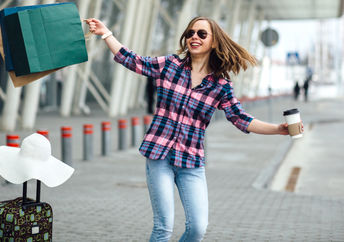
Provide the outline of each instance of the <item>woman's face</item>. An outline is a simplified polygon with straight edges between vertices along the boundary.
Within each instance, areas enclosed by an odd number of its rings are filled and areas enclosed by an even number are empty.
[[[213,47],[212,34],[210,24],[205,20],[199,20],[187,31],[186,36],[186,41],[187,47],[192,57],[193,56],[198,56],[200,57],[205,56],[210,54],[211,50]]]

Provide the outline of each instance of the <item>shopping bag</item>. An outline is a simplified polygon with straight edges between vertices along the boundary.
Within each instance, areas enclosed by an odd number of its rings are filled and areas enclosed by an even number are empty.
[[[84,62],[88,60],[84,35],[81,25],[80,18],[78,11],[74,3],[66,3],[42,8],[32,9],[21,11],[4,17],[4,25],[6,29],[11,58],[12,58],[14,69],[16,76],[20,76],[59,68],[66,66]]]
[[[15,87],[20,87],[39,79],[56,71],[60,69],[60,68],[56,69],[55,69],[42,72],[25,75],[17,77],[14,71],[10,71],[8,72],[11,79]],[[0,31],[0,54],[5,62],[5,64],[7,64],[7,60],[2,43],[3,43],[2,40],[1,28]]]
[[[21,11],[29,9],[33,9],[45,7],[62,4],[67,4],[65,3],[57,3],[53,4],[49,4],[37,5],[25,6],[15,7],[5,8],[0,11],[0,24],[2,36],[4,52],[4,56],[3,54],[2,57],[5,58],[6,70],[9,71],[15,70],[14,69],[10,53],[6,31],[4,24],[4,17],[18,12]]]

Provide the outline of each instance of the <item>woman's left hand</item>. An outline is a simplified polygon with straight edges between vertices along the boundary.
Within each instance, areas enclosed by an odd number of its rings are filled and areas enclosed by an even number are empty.
[[[288,128],[288,124],[286,123],[282,123],[284,124],[280,124],[278,127],[278,133],[281,135],[288,135],[289,133]]]
[[[278,127],[278,131],[280,135],[289,135],[288,126],[288,124],[286,123],[282,123],[284,124],[280,124]],[[304,127],[302,121],[301,122],[301,130],[303,134],[304,131]]]

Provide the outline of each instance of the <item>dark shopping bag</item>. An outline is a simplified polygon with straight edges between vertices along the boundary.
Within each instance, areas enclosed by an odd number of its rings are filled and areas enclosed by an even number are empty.
[[[88,60],[84,35],[81,25],[80,17],[77,9],[74,3],[68,3],[40,8],[24,10],[4,17],[4,25],[6,29],[7,37],[16,77],[20,76],[54,69],[87,61]]]
[[[27,181],[23,185],[23,196],[12,200],[0,202],[0,241],[52,241],[52,228],[53,216],[52,207],[48,203],[40,202],[40,181],[37,181],[36,200],[27,198]]]
[[[3,58],[4,60],[5,58],[6,70],[9,71],[13,71],[14,69],[10,53],[10,47],[9,49],[7,34],[6,29],[4,25],[4,17],[24,10],[40,8],[45,7],[52,6],[60,4],[67,4],[65,3],[58,3],[56,4],[49,4],[37,5],[25,6],[15,7],[5,8],[0,11],[0,23],[1,31],[3,42],[4,54],[1,54]]]
[[[8,72],[11,79],[15,87],[20,87],[30,83],[41,78],[54,72],[60,69],[52,69],[54,70],[49,70],[47,71],[30,74],[17,77],[14,71],[10,71]],[[6,54],[4,53],[4,49],[2,45],[2,38],[1,29],[0,31],[0,53],[4,61],[7,62],[5,61],[6,57]]]

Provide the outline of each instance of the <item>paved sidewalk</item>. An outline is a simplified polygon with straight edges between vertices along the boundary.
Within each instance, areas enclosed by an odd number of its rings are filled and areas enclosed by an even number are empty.
[[[204,241],[344,241],[344,192],[341,186],[330,186],[326,189],[317,189],[318,183],[312,181],[321,181],[323,174],[316,172],[322,167],[331,166],[327,155],[332,154],[331,159],[343,160],[344,154],[340,152],[344,130],[343,99],[329,99],[315,100],[308,103],[296,103],[290,99],[280,98],[271,103],[273,111],[273,122],[283,122],[282,111],[288,108],[296,107],[300,109],[307,133],[297,142],[306,149],[301,149],[286,136],[266,136],[253,134],[245,135],[225,120],[214,120],[207,131],[207,150],[208,158],[207,173],[210,213],[208,230]],[[97,115],[88,118],[80,117],[63,119],[54,114],[39,117],[37,127],[49,129],[54,156],[60,157],[60,146],[59,127],[68,124],[73,126],[73,151],[76,158],[73,165],[77,169],[72,178],[64,184],[56,188],[43,187],[42,200],[49,202],[54,210],[54,241],[60,242],[111,241],[147,241],[152,227],[152,215],[147,188],[145,182],[145,160],[134,147],[126,151],[113,151],[110,157],[100,157],[100,134],[95,133],[95,159],[87,162],[81,160],[82,148],[81,126],[88,121],[98,125],[107,118]],[[300,181],[303,185],[294,193],[279,191],[273,191],[263,186],[253,186],[253,184],[264,184],[268,187],[277,169],[286,156],[285,162],[292,155],[299,158],[301,154],[308,154],[311,160],[321,146],[321,162],[317,162],[313,171],[311,162],[303,161],[309,168]],[[185,222],[182,206],[176,193],[176,212],[175,227],[172,241],[177,241],[183,232]],[[269,113],[267,101],[254,105],[247,105],[247,111],[261,120],[268,120]],[[1,183],[0,190],[0,200],[10,199],[21,195],[21,185],[5,185]],[[336,169],[326,172],[334,179],[341,179],[344,163],[335,162]],[[33,196],[35,183],[29,182],[29,190]],[[5,134],[0,132],[0,145],[4,144]],[[31,132],[21,130],[20,135],[24,137]],[[335,150],[336,142],[327,143],[331,140],[338,140],[338,145]],[[326,121],[326,128],[321,127]],[[289,174],[286,170],[281,174]],[[313,179],[307,181],[307,176]],[[332,145],[327,149],[326,144]],[[330,192],[331,188],[337,192]]]

